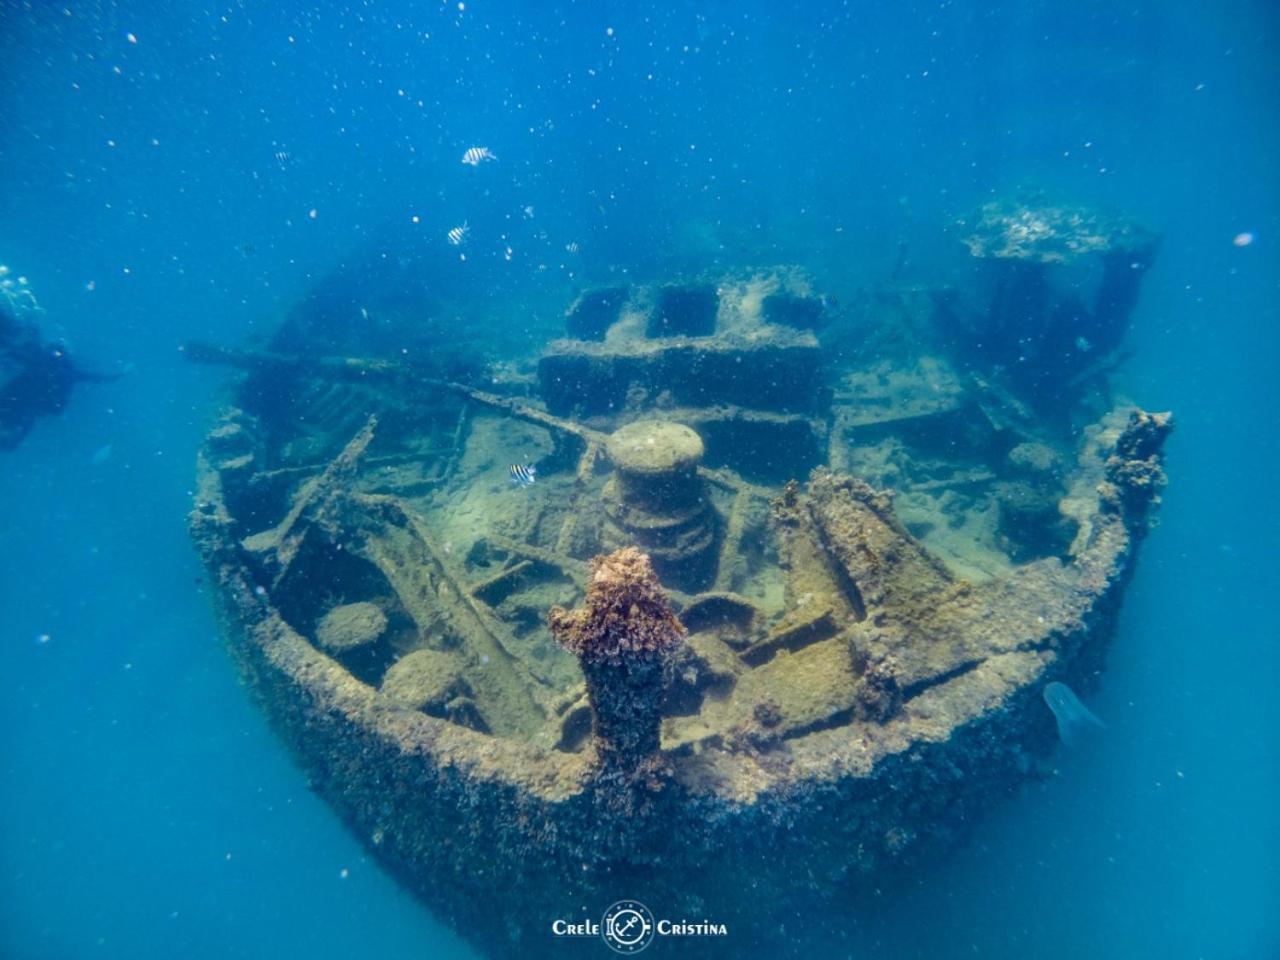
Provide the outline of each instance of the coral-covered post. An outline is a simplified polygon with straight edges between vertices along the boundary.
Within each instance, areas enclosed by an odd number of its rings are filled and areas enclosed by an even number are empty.
[[[664,695],[664,674],[672,652],[682,641],[686,631],[672,611],[647,556],[632,546],[591,560],[591,576],[584,604],[571,611],[555,606],[549,612],[549,626],[556,639],[579,658],[593,712],[593,732],[601,765],[613,771],[639,773],[655,767]]]

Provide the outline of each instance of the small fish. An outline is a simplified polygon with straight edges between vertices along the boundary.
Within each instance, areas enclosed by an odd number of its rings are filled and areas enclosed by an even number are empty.
[[[462,244],[469,230],[468,224],[465,221],[462,225],[454,227],[447,232],[447,237],[448,241],[451,245],[458,246]]]
[[[523,207],[523,215],[525,219],[532,219],[535,214],[535,209],[533,205],[527,205]]]
[[[112,452],[112,443],[107,443],[100,447],[93,453],[90,461],[92,465],[96,466],[104,464],[109,458]]]
[[[480,165],[483,161],[495,161],[498,159],[488,147],[471,147],[466,150],[460,160],[463,164],[475,167]]]
[[[285,167],[289,165],[292,159],[290,151],[281,150],[274,153],[274,158],[281,167]]]
[[[1069,747],[1079,746],[1092,735],[1106,729],[1106,724],[1083,705],[1068,685],[1056,681],[1047,684],[1043,691],[1043,699],[1054,715],[1061,741]]]
[[[1083,353],[1089,352],[1092,348],[1091,342],[1086,338],[1080,335],[1075,341],[1075,346],[1077,350]]]
[[[580,251],[580,245],[575,241],[571,241],[565,245],[565,250],[571,254],[578,254]]]
[[[516,485],[522,487],[528,487],[535,483],[536,477],[536,467],[532,466],[525,466],[518,464],[511,464],[509,469],[511,482]]]

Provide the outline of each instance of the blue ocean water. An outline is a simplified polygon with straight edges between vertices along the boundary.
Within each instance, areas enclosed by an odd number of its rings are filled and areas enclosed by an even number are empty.
[[[186,527],[196,448],[226,374],[185,364],[177,347],[191,338],[233,343],[268,334],[317,277],[375,242],[493,297],[529,290],[529,315],[466,332],[505,347],[533,344],[555,333],[553,313],[582,278],[672,261],[802,263],[845,291],[884,278],[905,242],[907,278],[933,283],[958,260],[949,224],[992,195],[1030,186],[1125,210],[1163,235],[1133,321],[1121,388],[1146,408],[1176,411],[1161,522],[1145,543],[1100,687],[1087,704],[1108,726],[1095,751],[986,816],[964,848],[871,911],[859,904],[831,957],[1262,958],[1280,956],[1280,728],[1276,486],[1280,291],[1280,15],[1273,4],[1068,3],[778,4],[401,3],[303,4],[0,3],[0,261],[30,279],[48,336],[62,338],[84,365],[125,376],[79,389],[63,415],[41,422],[17,450],[0,454],[0,770],[0,955],[7,957],[466,957],[471,951],[381,871],[307,784],[242,688],[221,645]],[[443,232],[466,221],[480,253],[458,262]],[[457,163],[463,149],[483,143],[501,159],[473,170]]]

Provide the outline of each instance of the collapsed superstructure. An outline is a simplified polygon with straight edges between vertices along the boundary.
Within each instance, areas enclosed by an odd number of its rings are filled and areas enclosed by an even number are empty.
[[[1034,773],[1051,747],[1052,719],[1039,697],[1049,680],[1078,681],[1098,666],[1122,587],[1163,481],[1161,450],[1171,420],[1118,403],[1077,431],[1067,417],[1041,418],[1001,370],[974,364],[951,334],[963,306],[949,290],[877,289],[836,311],[798,270],[769,270],[687,281],[586,290],[566,311],[565,330],[531,365],[469,384],[400,359],[318,355],[301,344],[256,352],[190,346],[191,356],[246,370],[201,452],[192,533],[213,579],[229,645],[321,792],[432,907],[492,955],[559,956],[552,921],[595,919],[611,901],[630,897],[671,919],[725,923],[735,941],[801,955],[813,941],[777,932],[790,914],[839,927],[817,904],[931,855],[1010,786]],[[1059,386],[1075,390],[1075,416],[1099,403],[1075,364]],[[536,483],[510,484],[510,465],[536,466]],[[1005,296],[986,317],[1007,326],[1013,307]],[[831,347],[856,329],[857,355]]]

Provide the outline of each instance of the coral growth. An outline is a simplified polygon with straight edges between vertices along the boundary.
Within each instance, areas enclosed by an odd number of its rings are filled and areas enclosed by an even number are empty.
[[[963,239],[972,256],[982,258],[1011,259],[1044,264],[1069,262],[1083,255],[1145,247],[1152,243],[1153,237],[1144,230],[1086,208],[1021,203],[1016,201],[994,201],[984,204],[972,225],[974,232]]]
[[[591,576],[585,603],[573,611],[554,606],[549,613],[549,623],[552,633],[560,643],[583,660],[617,662],[629,657],[650,655],[672,650],[684,636],[685,630],[672,611],[653,570],[649,557],[635,548],[629,547],[591,560]]]
[[[593,559],[586,601],[575,611],[554,607],[549,612],[550,630],[560,643],[579,657],[592,710],[593,740],[602,766],[625,774],[619,782],[624,785],[652,778],[659,768],[660,723],[671,656],[685,635],[685,629],[672,612],[647,556],[634,548],[626,548]]]
[[[1126,428],[1116,442],[1115,451],[1106,461],[1106,479],[1099,489],[1104,502],[1114,508],[1120,509],[1133,519],[1140,519],[1151,505],[1159,502],[1159,492],[1167,482],[1162,465],[1162,447],[1173,426],[1172,416],[1168,413],[1150,413],[1139,410],[1133,412]]]

